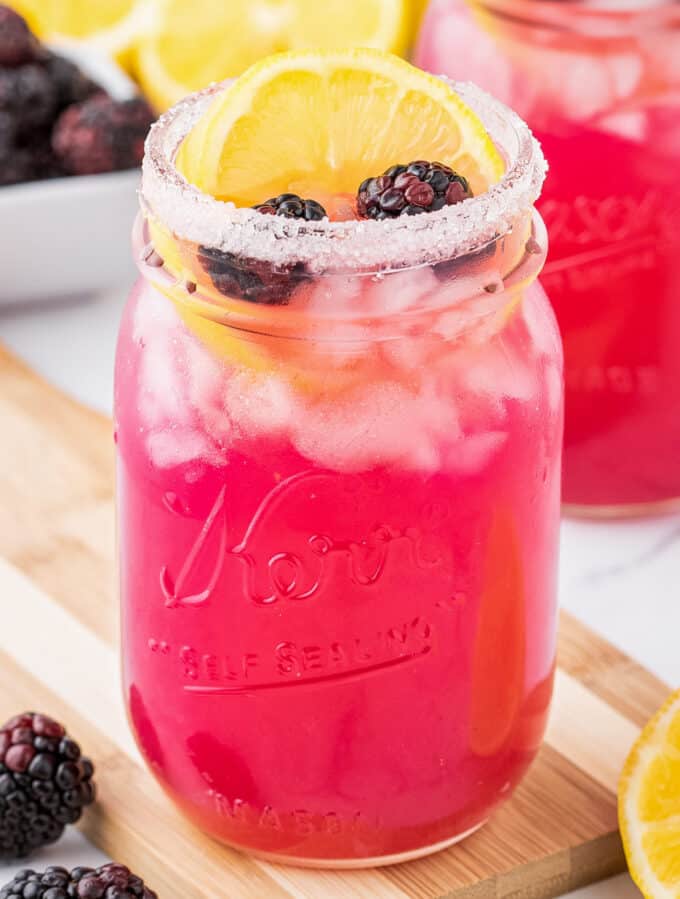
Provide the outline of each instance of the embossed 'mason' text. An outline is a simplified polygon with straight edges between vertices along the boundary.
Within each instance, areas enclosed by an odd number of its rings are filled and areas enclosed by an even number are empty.
[[[305,837],[320,834],[327,836],[339,836],[343,834],[354,834],[369,829],[370,822],[362,812],[358,811],[351,814],[342,814],[333,811],[315,812],[305,808],[286,810],[269,805],[259,808],[240,798],[230,798],[212,788],[208,791],[215,811],[222,819],[229,821],[235,828],[267,830],[274,832],[294,833],[300,837]],[[372,823],[373,828],[380,827],[380,821],[377,817]]]

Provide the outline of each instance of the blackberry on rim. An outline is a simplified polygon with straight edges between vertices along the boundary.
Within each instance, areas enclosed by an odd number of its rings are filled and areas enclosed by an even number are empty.
[[[447,206],[455,205],[473,196],[468,180],[448,166],[438,162],[429,162],[420,160],[404,165],[399,164],[391,166],[380,176],[365,179],[360,186],[357,195],[357,207],[360,216],[380,220],[437,211]]]

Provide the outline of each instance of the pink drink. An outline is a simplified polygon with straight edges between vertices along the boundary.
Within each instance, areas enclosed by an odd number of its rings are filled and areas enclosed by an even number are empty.
[[[407,859],[447,845],[479,826],[518,783],[540,746],[551,694],[556,630],[555,602],[562,409],[561,351],[554,318],[535,277],[544,259],[545,234],[536,216],[532,241],[530,203],[540,183],[541,162],[523,126],[513,119],[505,137],[518,180],[498,194],[517,227],[511,237],[488,243],[506,218],[487,219],[487,198],[473,201],[483,253],[458,255],[453,235],[470,248],[450,213],[434,214],[419,247],[410,222],[386,232],[404,255],[391,274],[360,274],[336,253],[341,274],[317,273],[296,286],[285,307],[228,301],[241,330],[225,323],[195,294],[174,294],[164,271],[146,264],[123,319],[118,350],[116,407],[125,691],[132,725],[147,763],[179,806],[205,831],[229,844],[275,859],[315,865],[361,865]],[[143,189],[148,209],[158,200],[153,141]],[[373,223],[361,252],[385,253],[385,240],[370,242],[393,223]],[[491,104],[469,88],[470,100]],[[291,250],[305,252],[303,236]]]
[[[585,514],[639,512],[662,508],[680,498],[680,418],[678,408],[680,385],[680,283],[678,276],[680,189],[676,172],[680,158],[680,15],[676,4],[598,4],[573,0],[562,3],[498,1],[465,4],[464,0],[432,0],[416,54],[418,64],[439,73],[472,78],[516,108],[527,118],[541,141],[552,170],[540,206],[551,237],[551,259],[541,279],[555,308],[564,341],[567,410],[565,440],[564,501]]]

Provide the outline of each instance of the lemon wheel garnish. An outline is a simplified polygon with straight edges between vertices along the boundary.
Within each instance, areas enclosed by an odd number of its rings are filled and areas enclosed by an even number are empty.
[[[206,194],[247,207],[288,190],[304,196],[355,195],[360,182],[396,163],[422,159],[446,163],[468,179],[475,195],[483,192],[504,175],[504,162],[479,118],[448,84],[412,66],[396,56],[372,49],[293,51],[272,56],[253,66],[232,84],[219,91],[205,113],[183,141],[176,158],[177,170]],[[255,371],[277,367],[302,389],[329,390],[327,365],[314,365],[310,359],[294,360],[289,346],[286,358],[280,356],[279,341],[252,341],[237,350],[231,334],[219,326],[181,312],[186,325],[216,354],[250,366]],[[206,286],[196,269],[196,260],[188,259],[176,245],[173,236],[152,225],[151,236],[168,269],[180,280],[194,271],[204,290]],[[343,374],[353,383],[361,367],[354,362]],[[217,297],[218,303],[228,310],[230,299]]]
[[[619,793],[619,818],[622,837],[631,875],[647,899],[680,899],[680,691],[677,691],[646,727],[628,758],[621,779]]]
[[[319,186],[329,192],[354,194],[363,179],[380,173],[393,164],[419,159],[444,162],[469,179],[474,194],[482,193],[503,175],[504,162],[479,118],[449,85],[392,55],[368,49],[337,51],[284,53],[263,60],[219,94],[181,146],[176,165],[186,178],[206,193],[241,206],[251,206],[285,190],[312,197]]]
[[[160,111],[169,107],[184,96],[213,82],[239,75],[256,61],[269,54],[308,47],[324,49],[346,46],[366,46],[403,54],[411,42],[414,24],[411,0],[274,0],[156,0],[154,26],[137,47],[135,69],[145,92]]]

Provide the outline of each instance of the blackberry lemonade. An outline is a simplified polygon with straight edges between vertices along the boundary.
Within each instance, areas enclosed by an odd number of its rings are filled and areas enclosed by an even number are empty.
[[[677,174],[680,150],[680,9],[677,3],[615,2],[528,0],[431,0],[416,54],[418,64],[434,72],[470,77],[517,109],[531,124],[552,167],[540,208],[551,238],[551,257],[542,279],[560,324],[565,350],[566,408],[564,500],[575,511],[589,515],[639,514],[680,507],[680,352],[680,277],[678,273],[680,190]]]
[[[316,866],[366,866],[412,858],[449,845],[480,826],[518,784],[539,748],[551,696],[555,654],[557,557],[562,411],[561,345],[552,312],[536,279],[546,254],[546,230],[533,208],[544,178],[544,157],[520,118],[473,86],[447,84],[377,51],[289,54],[268,59],[239,79],[189,98],[160,120],[147,141],[140,216],[133,241],[142,274],[124,315],[116,360],[116,422],[124,677],[130,719],[142,752],[165,790],[198,826],[223,842],[271,859]],[[354,114],[363,125],[373,133],[347,133]]]

